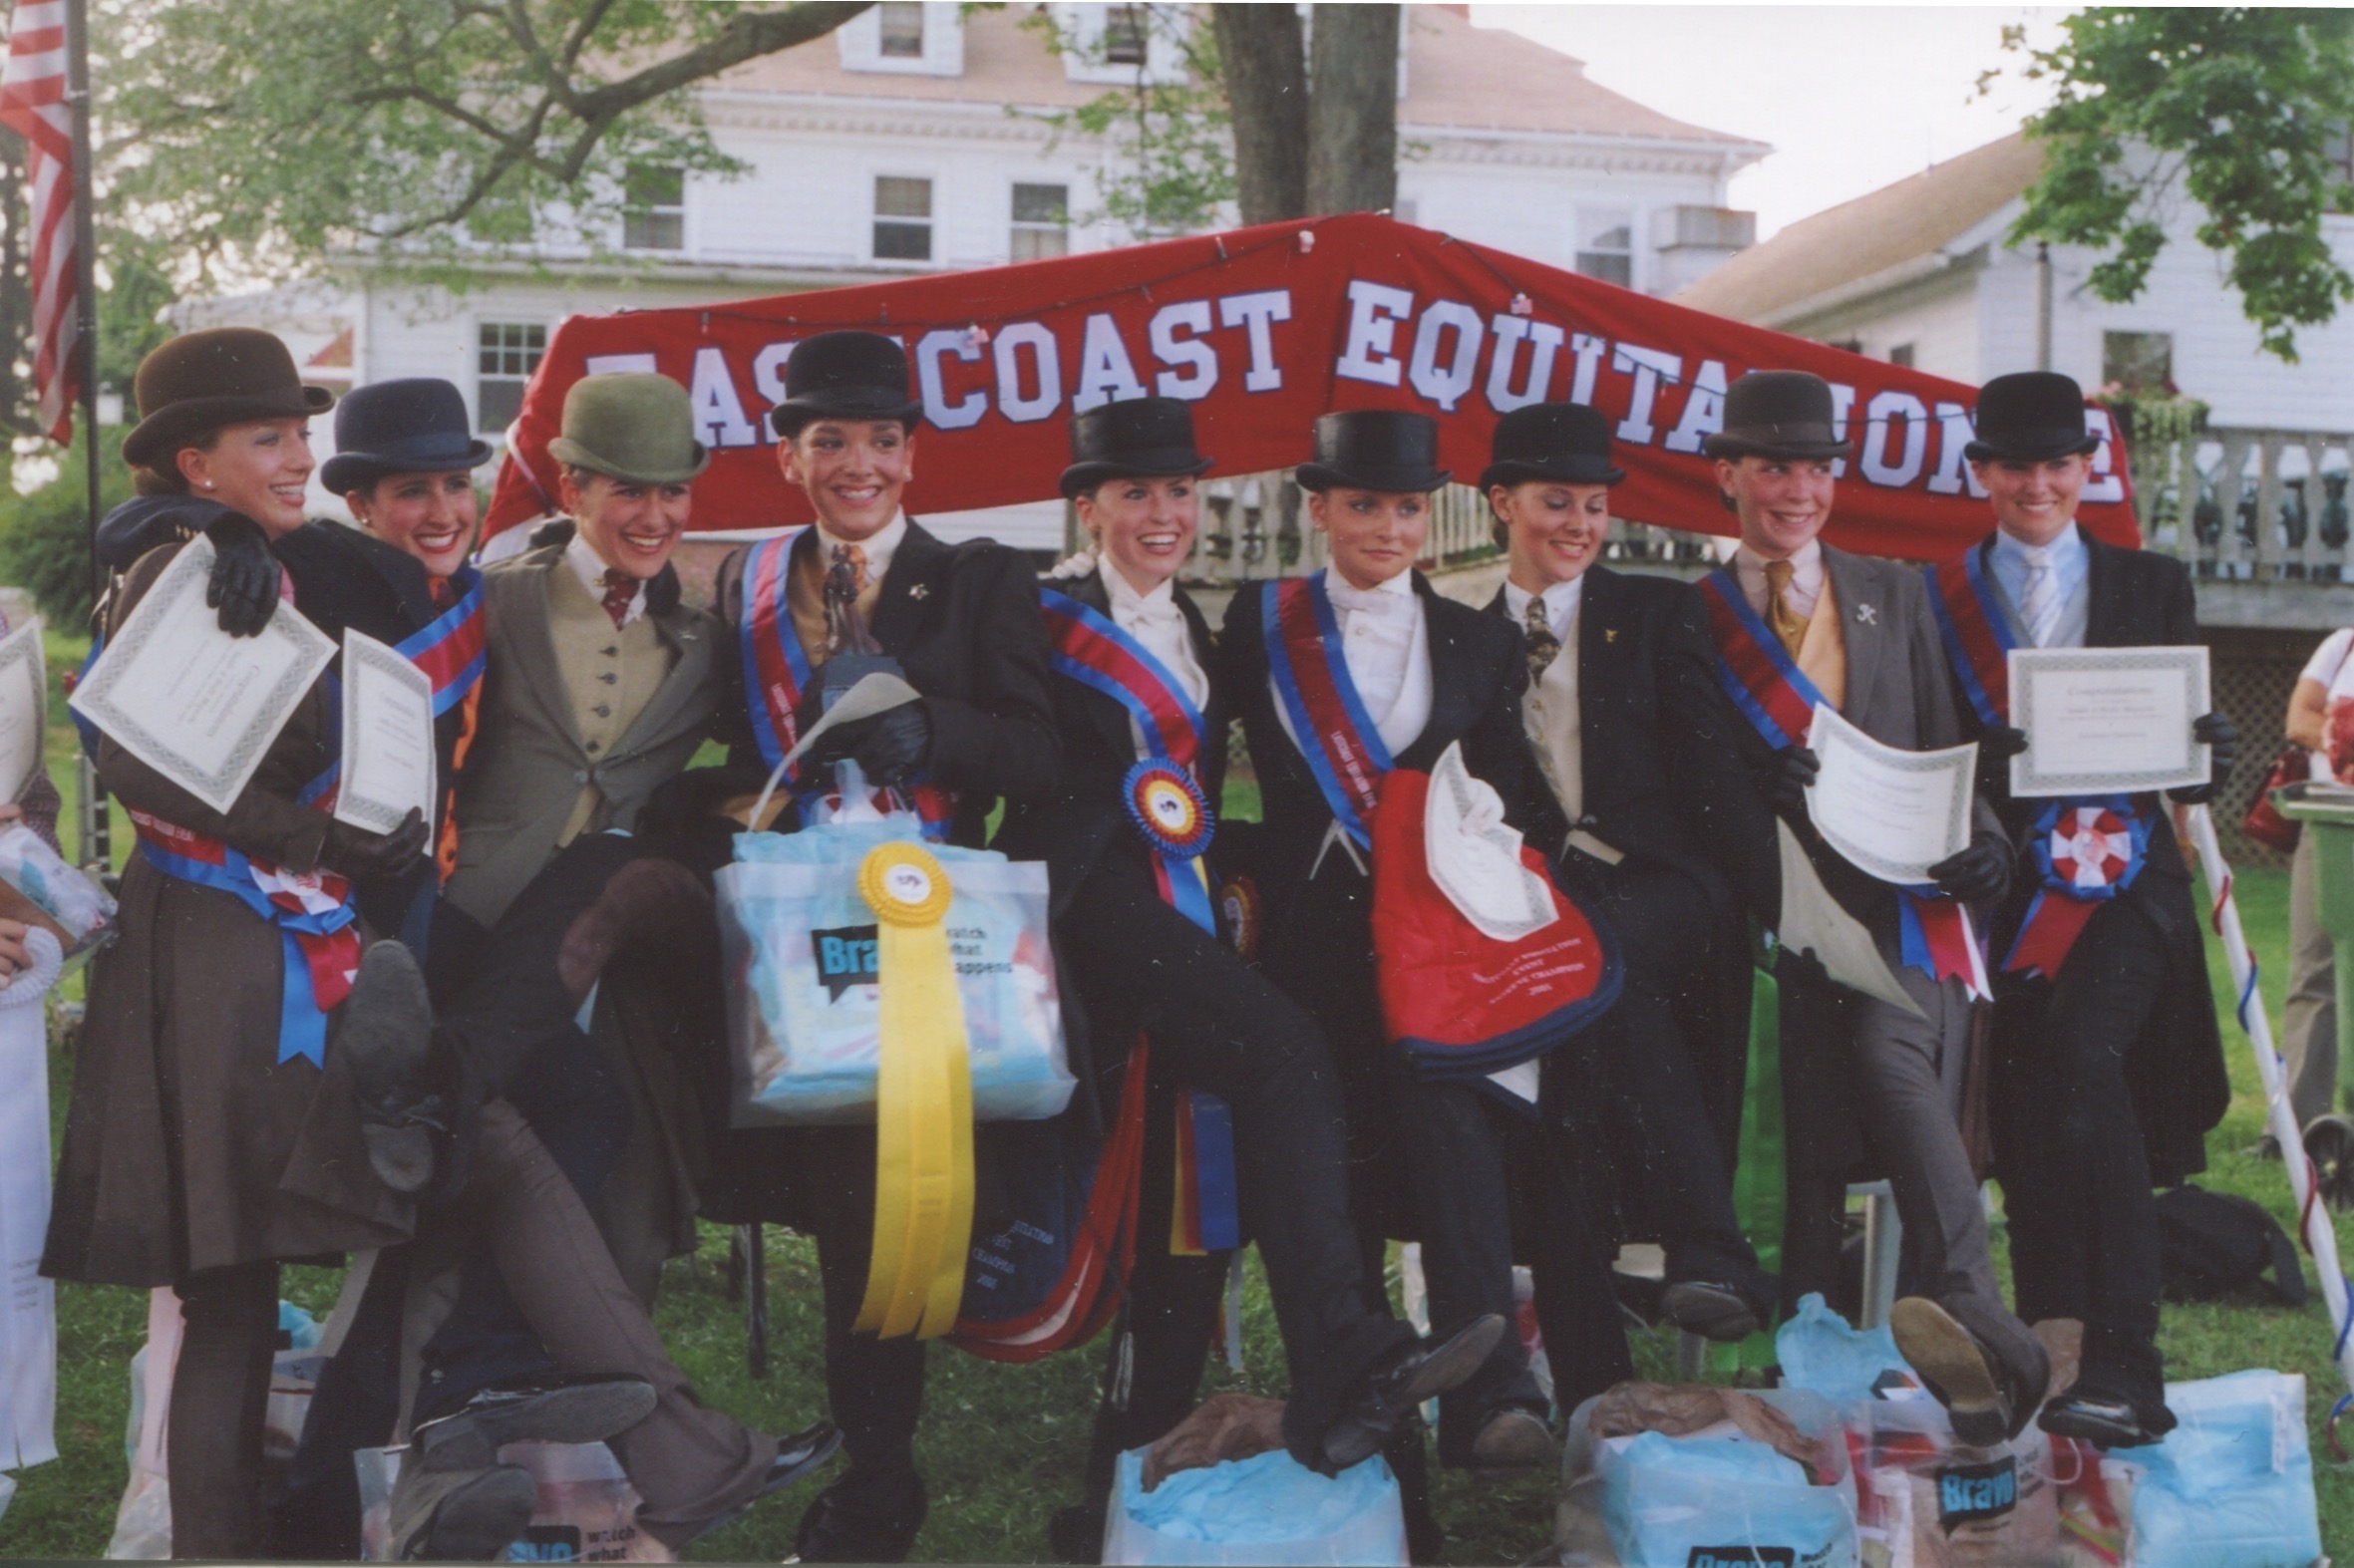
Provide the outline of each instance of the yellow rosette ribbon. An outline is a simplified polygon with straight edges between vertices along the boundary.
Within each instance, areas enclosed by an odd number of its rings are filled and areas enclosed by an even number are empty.
[[[879,1050],[876,1097],[877,1172],[873,1246],[866,1288],[854,1328],[886,1337],[936,1338],[952,1328],[960,1306],[973,1212],[974,1166],[970,1070],[963,1012],[944,920],[953,892],[940,862],[913,842],[890,842],[874,848],[860,864],[859,890],[878,922]]]

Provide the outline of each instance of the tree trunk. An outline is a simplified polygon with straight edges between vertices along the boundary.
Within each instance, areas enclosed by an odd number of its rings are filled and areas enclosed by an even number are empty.
[[[1308,98],[1302,29],[1296,8],[1288,4],[1221,4],[1210,6],[1235,148],[1235,173],[1241,220],[1247,225],[1307,216]]]
[[[1397,109],[1401,8],[1395,4],[1317,4],[1313,10],[1311,91],[1308,109],[1306,204],[1309,214],[1391,209],[1396,199]],[[1223,11],[1258,7],[1219,7]]]

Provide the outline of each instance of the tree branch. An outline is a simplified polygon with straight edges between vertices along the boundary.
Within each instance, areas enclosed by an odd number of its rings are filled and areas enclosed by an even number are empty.
[[[739,12],[712,41],[648,67],[631,76],[580,95],[571,108],[584,122],[609,122],[626,110],[752,59],[788,49],[831,32],[868,8],[872,0],[800,0],[778,9]]]

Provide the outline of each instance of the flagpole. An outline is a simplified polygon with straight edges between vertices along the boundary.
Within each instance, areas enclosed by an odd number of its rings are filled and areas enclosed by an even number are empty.
[[[75,343],[85,454],[86,500],[90,542],[89,566],[94,607],[103,600],[109,582],[98,552],[97,529],[103,511],[95,271],[95,224],[89,54],[88,0],[65,0],[67,59],[66,97],[72,125],[75,245],[77,274]],[[83,802],[81,845],[83,863],[103,870],[111,868],[110,811],[104,787],[85,756],[82,769]]]

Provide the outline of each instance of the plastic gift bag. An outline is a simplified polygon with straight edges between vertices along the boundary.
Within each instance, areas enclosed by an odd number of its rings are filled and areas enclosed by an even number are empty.
[[[885,841],[921,839],[916,817],[900,813],[877,821],[826,824],[791,834],[747,833],[736,838],[737,860],[716,875],[735,1079],[734,1125],[872,1122],[879,1038],[875,917],[857,890],[857,870],[866,852]],[[1048,879],[1044,864],[1010,861],[999,853],[932,843],[925,846],[948,872],[954,895],[946,920],[964,1010],[975,1120],[1042,1119],[1062,1111],[1076,1084],[1066,1059],[1055,967],[1048,936]]]
[[[1148,1494],[1142,1487],[1144,1448],[1120,1455],[1102,1560],[1105,1564],[1255,1565],[1404,1565],[1408,1560],[1401,1496],[1397,1481],[1377,1454],[1331,1478],[1313,1473],[1281,1451],[1176,1472]]]
[[[1775,1349],[1786,1387],[1812,1392],[1838,1407],[1848,1407],[1900,1389],[1921,1390],[1921,1385],[1909,1370],[1886,1326],[1856,1331],[1816,1292],[1803,1297],[1796,1312],[1775,1332]]]
[[[2321,1547],[2305,1416],[2304,1378],[2262,1370],[2168,1386],[2167,1402],[2180,1423],[2159,1445],[2115,1451],[2115,1457],[2140,1467],[2132,1503],[2132,1560],[2136,1568],[2301,1568],[2321,1557]]]
[[[82,954],[110,936],[117,914],[116,900],[88,875],[68,863],[27,826],[14,824],[0,830],[0,879],[10,895],[0,913],[52,928],[67,958]],[[17,897],[31,904],[30,912],[17,904]]]
[[[640,1498],[606,1443],[573,1444],[525,1441],[506,1444],[500,1450],[499,1461],[528,1469],[537,1485],[533,1513],[522,1537],[508,1544],[501,1560],[509,1563],[603,1562],[666,1562],[676,1560],[660,1542],[636,1526],[635,1514]],[[364,1448],[354,1454],[362,1514],[362,1557],[369,1561],[389,1560],[391,1495],[407,1450],[403,1448]]]

